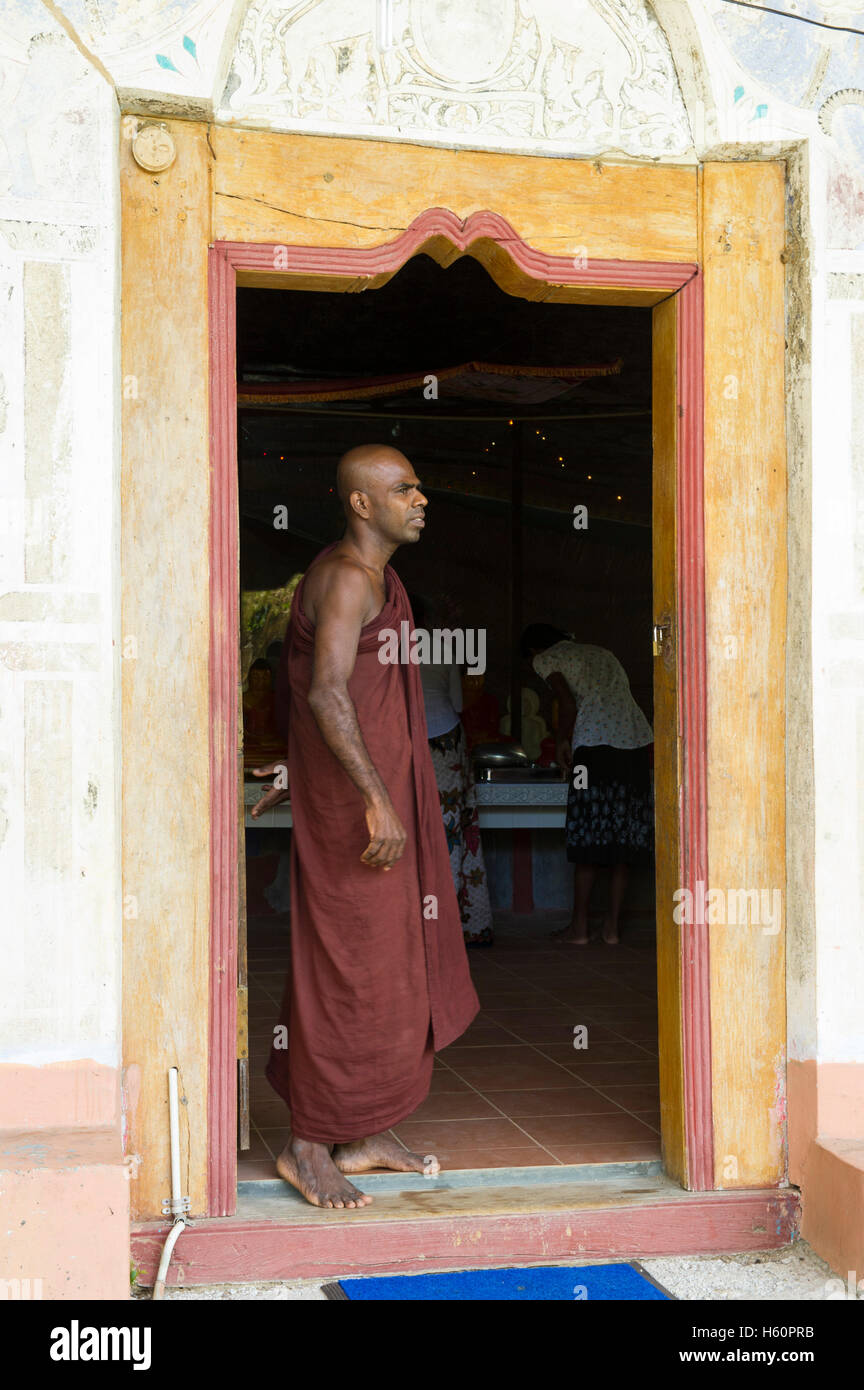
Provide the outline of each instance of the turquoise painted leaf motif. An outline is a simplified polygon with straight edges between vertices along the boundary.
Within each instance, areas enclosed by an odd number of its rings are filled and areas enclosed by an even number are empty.
[[[182,41],[183,48],[197,61],[197,52],[195,43],[192,38],[187,35],[184,35]]]
[[[171,60],[171,59],[162,54],[156,53],[156,60],[161,68],[177,72],[179,71]]]
[[[739,85],[735,88],[734,95],[734,101],[737,103],[743,96],[745,91],[744,87]]]

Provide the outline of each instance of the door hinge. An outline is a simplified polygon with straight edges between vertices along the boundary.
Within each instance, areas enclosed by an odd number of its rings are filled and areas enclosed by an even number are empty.
[[[237,986],[237,1058],[243,1060],[248,1059],[248,986]]]
[[[674,636],[673,621],[671,615],[665,614],[653,625],[652,634],[652,647],[654,657],[661,657],[668,668],[672,660],[674,649]]]

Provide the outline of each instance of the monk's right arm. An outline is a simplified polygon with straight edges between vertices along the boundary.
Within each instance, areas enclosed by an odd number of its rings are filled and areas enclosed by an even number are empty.
[[[365,803],[370,842],[361,859],[370,865],[387,869],[400,858],[405,849],[406,833],[395,811],[386,788],[365,746],[348,686],[354,668],[360,634],[370,602],[369,580],[359,569],[341,568],[334,572],[324,593],[316,603],[316,627],[312,682],[309,691],[308,702],[324,739],[362,795]]]

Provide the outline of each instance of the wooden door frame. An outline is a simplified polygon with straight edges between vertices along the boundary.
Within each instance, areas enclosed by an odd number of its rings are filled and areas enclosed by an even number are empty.
[[[353,292],[381,287],[413,256],[423,251],[444,266],[465,253],[478,260],[506,293],[553,302],[654,305],[674,294],[677,308],[676,363],[678,426],[676,446],[678,715],[681,753],[679,886],[695,893],[697,881],[708,881],[707,770],[703,374],[703,286],[699,266],[693,263],[555,256],[531,246],[497,213],[482,210],[462,219],[444,207],[423,211],[397,239],[367,249],[216,240],[209,249],[210,431],[211,469],[210,587],[210,722],[211,930],[208,1161],[208,1212],[213,1216],[232,1214],[236,1201],[236,1068],[238,908],[237,839],[240,828],[236,784],[239,581],[236,367],[236,289],[242,286]],[[683,1155],[665,1157],[690,1189],[712,1188],[714,1165],[709,948],[707,927],[681,924],[677,956],[662,967],[679,973],[681,1004],[681,1061],[670,1102],[683,1106]]]

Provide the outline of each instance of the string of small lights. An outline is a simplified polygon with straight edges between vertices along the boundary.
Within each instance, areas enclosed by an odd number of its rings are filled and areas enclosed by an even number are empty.
[[[547,435],[539,428],[535,428],[535,435],[541,444],[547,442]],[[488,445],[483,447],[483,452],[487,454],[496,447],[498,441],[491,439]],[[554,457],[562,469],[566,469],[568,465],[563,455],[558,455]],[[263,459],[267,459],[269,451],[271,457],[275,459],[276,455],[272,451],[262,450],[258,456]],[[512,419],[507,419],[507,425],[512,428],[517,423]],[[594,482],[593,474],[586,474],[585,481]],[[623,501],[623,494],[615,494],[617,502]],[[471,477],[478,477],[477,469],[471,469]],[[285,460],[286,456],[279,453],[278,458],[280,462]],[[447,488],[452,490],[454,484],[447,482]],[[331,487],[327,490],[331,493],[335,490]],[[244,437],[249,438],[248,434],[244,430]]]

